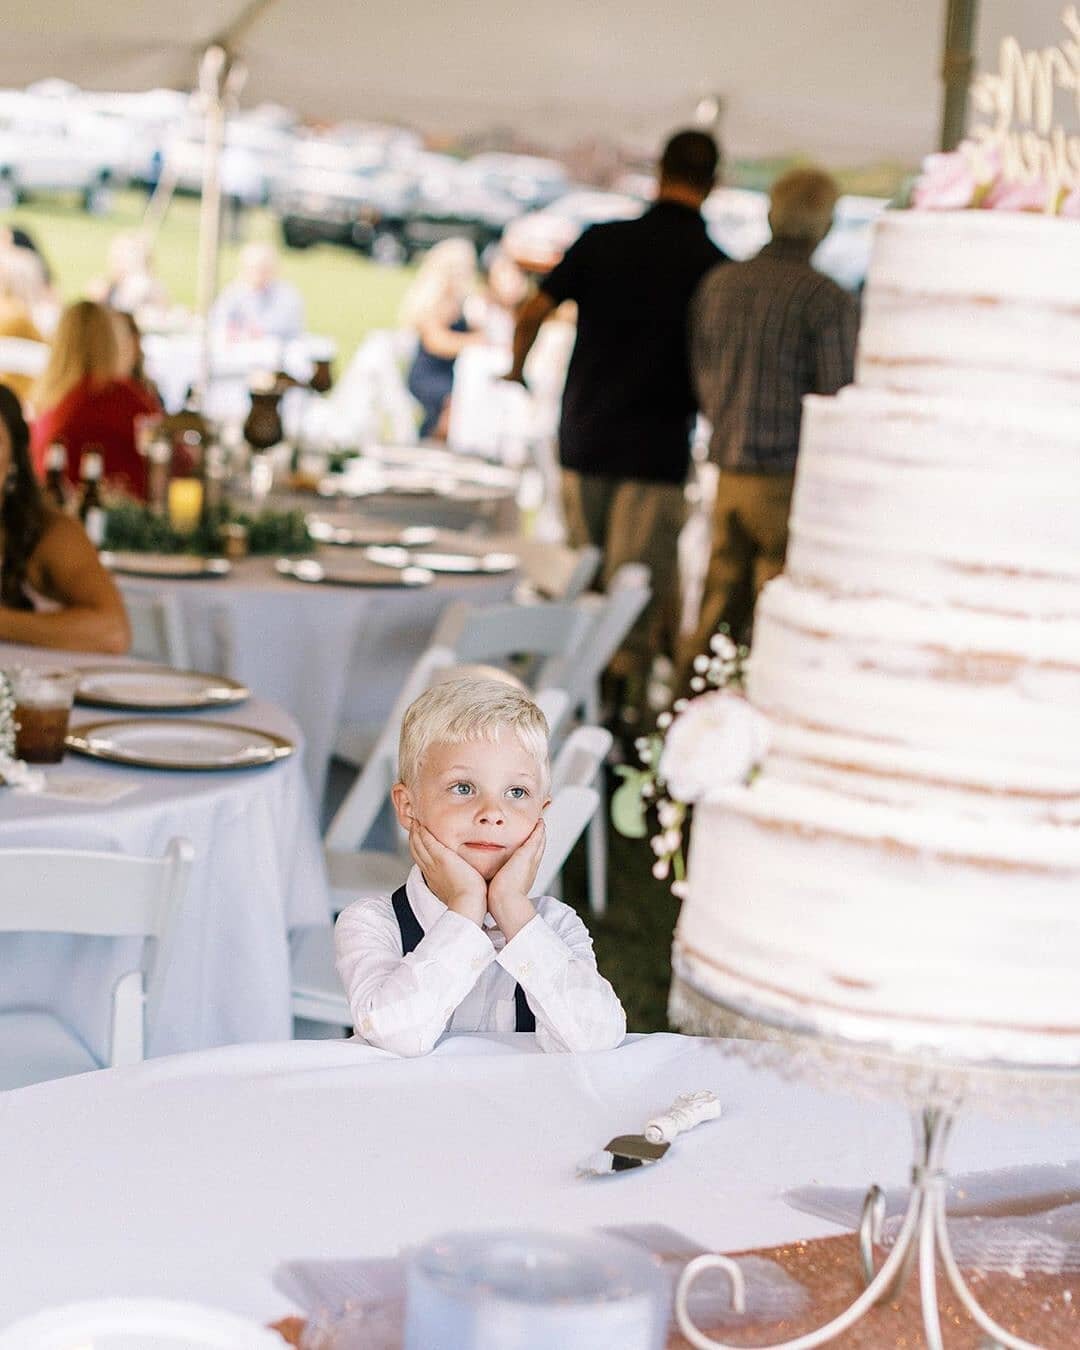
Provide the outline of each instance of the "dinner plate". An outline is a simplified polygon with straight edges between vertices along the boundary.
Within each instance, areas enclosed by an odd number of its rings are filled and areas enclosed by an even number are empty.
[[[216,578],[228,575],[231,570],[231,563],[226,558],[205,558],[193,555],[104,551],[100,554],[101,562],[112,571],[128,575],[168,579]]]
[[[295,746],[285,738],[244,726],[200,719],[159,718],[124,719],[80,725],[71,729],[65,741],[69,749],[90,757],[134,766],[161,769],[199,771],[245,768],[272,763],[293,753]]]
[[[376,563],[395,568],[420,567],[436,573],[473,574],[500,574],[515,570],[519,565],[519,558],[514,554],[506,552],[464,553],[429,551],[390,546],[386,547],[371,547],[365,550],[365,557]]]
[[[434,527],[424,526],[403,527],[395,524],[374,522],[342,525],[312,516],[306,522],[309,534],[317,543],[349,547],[383,546],[422,547],[434,543],[438,532]]]
[[[309,558],[295,559],[281,558],[275,565],[278,573],[304,583],[365,587],[395,586],[416,587],[428,585],[435,579],[431,570],[417,566],[409,565],[398,568],[379,564],[362,557],[336,559],[324,562]]]
[[[172,711],[236,705],[250,698],[250,690],[241,683],[222,676],[179,670],[169,667],[88,667],[79,669],[79,683],[75,696],[76,703],[86,706],[132,710]]]
[[[75,1347],[97,1350],[273,1350],[284,1345],[277,1334],[244,1317],[198,1304],[153,1298],[119,1297],[78,1302],[32,1314],[0,1331],[0,1350],[71,1350]]]

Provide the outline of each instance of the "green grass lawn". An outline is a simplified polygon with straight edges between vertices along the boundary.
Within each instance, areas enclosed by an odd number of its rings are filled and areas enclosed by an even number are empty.
[[[406,268],[376,266],[354,251],[323,245],[302,252],[282,250],[282,275],[297,285],[306,301],[308,331],[335,338],[340,351],[339,370],[368,330],[395,326],[398,307],[413,270]],[[53,267],[58,288],[64,300],[78,299],[91,279],[104,274],[108,245],[115,232],[140,227],[147,200],[141,192],[117,192],[111,213],[100,218],[86,214],[74,197],[38,198],[3,214],[4,223],[20,225],[31,234]],[[155,268],[174,301],[192,307],[195,301],[199,201],[194,198],[177,196],[170,205],[154,247]],[[267,210],[253,210],[244,216],[244,238],[281,242],[275,219]],[[227,282],[235,271],[240,244],[228,243],[222,249],[221,282]]]

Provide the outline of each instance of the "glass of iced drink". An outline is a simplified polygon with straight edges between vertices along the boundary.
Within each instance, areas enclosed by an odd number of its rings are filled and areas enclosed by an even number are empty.
[[[79,678],[74,671],[22,667],[9,672],[15,700],[14,718],[16,725],[15,756],[31,763],[57,763],[63,758],[70,713]]]

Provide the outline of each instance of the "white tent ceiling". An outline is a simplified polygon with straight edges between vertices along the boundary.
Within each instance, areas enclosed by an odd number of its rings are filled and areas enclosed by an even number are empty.
[[[832,163],[887,158],[914,160],[935,146],[941,97],[939,76],[946,0],[674,0],[535,0],[528,5],[497,0],[87,0],[0,0],[0,85],[18,85],[55,75],[93,89],[190,88],[201,51],[213,40],[232,33],[250,71],[244,103],[270,99],[294,107],[305,116],[391,119],[453,133],[507,125],[553,146],[599,134],[653,146],[670,127],[688,122],[700,97],[717,94],[724,100],[723,138],[734,155],[801,151]],[[1057,40],[1061,0],[980,0],[978,64],[994,64],[997,42],[1008,31],[1038,45]]]

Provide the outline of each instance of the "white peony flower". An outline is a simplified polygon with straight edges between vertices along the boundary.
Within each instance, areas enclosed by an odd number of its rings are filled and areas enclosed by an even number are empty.
[[[684,711],[677,717],[667,735],[658,769],[672,797],[683,802],[695,802],[713,787],[745,781],[764,756],[768,747],[768,722],[740,693],[719,689],[691,700]]]
[[[15,759],[4,754],[0,754],[0,786],[5,785],[24,791],[34,793],[43,791],[45,786],[45,776],[42,771],[33,769],[24,761]]]

